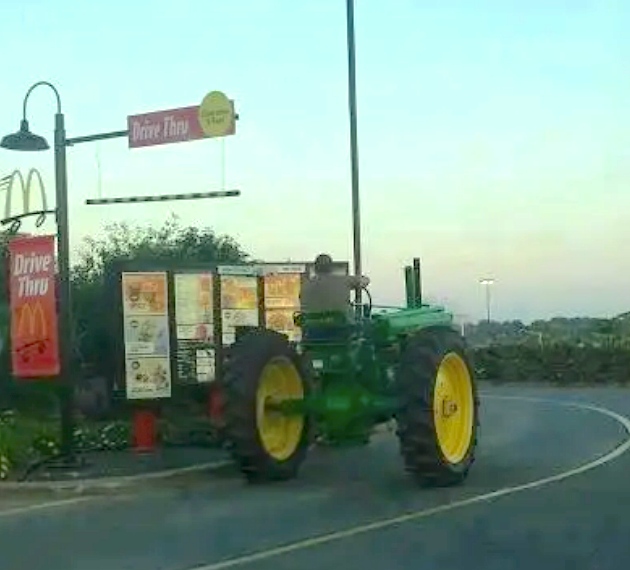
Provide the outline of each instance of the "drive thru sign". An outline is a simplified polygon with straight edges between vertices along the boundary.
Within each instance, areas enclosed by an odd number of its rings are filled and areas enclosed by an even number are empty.
[[[235,131],[235,121],[234,102],[218,91],[209,92],[200,105],[128,116],[128,142],[129,148],[134,148],[159,145],[232,135]]]

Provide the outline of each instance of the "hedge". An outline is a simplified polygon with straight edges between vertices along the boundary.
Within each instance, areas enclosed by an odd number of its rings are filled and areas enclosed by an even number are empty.
[[[630,380],[630,350],[620,347],[581,346],[566,344],[556,344],[541,348],[521,345],[495,346],[471,349],[471,352],[478,379],[502,383],[538,382],[569,386],[580,385],[626,385]]]

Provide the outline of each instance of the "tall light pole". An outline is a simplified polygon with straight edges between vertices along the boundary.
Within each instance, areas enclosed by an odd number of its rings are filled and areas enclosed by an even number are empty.
[[[480,280],[480,284],[485,287],[486,306],[486,310],[487,322],[490,323],[491,319],[491,288],[494,283],[494,278],[484,278]]]
[[[355,45],[354,14],[354,0],[346,0],[348,75],[348,96],[350,127],[351,186],[352,190],[352,209],[354,274],[358,277],[362,276],[361,242],[360,206],[359,183],[358,145],[357,124]],[[358,308],[361,302],[362,293],[360,287],[355,290],[355,302]]]

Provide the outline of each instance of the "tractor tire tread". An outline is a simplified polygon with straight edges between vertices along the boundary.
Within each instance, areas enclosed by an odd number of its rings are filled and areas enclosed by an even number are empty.
[[[445,328],[436,328],[422,331],[410,339],[403,353],[398,367],[397,382],[398,393],[403,403],[396,414],[397,428],[401,454],[407,471],[423,486],[448,486],[460,483],[465,479],[474,461],[477,441],[479,401],[474,379],[472,367],[463,338],[453,330]],[[445,353],[454,351],[458,353],[469,367],[473,391],[474,416],[472,440],[466,455],[462,461],[453,465],[443,457],[437,441],[433,417],[433,389],[438,368]]]
[[[224,395],[225,436],[233,458],[248,481],[252,483],[273,480],[286,480],[295,476],[299,467],[305,458],[309,442],[310,420],[306,417],[302,438],[295,452],[287,460],[279,461],[267,455],[260,442],[256,424],[256,395],[260,374],[268,361],[275,356],[283,356],[289,359],[296,367],[302,379],[306,396],[310,390],[310,379],[307,369],[284,335],[265,329],[257,329],[238,339],[230,348],[226,361],[222,380]]]

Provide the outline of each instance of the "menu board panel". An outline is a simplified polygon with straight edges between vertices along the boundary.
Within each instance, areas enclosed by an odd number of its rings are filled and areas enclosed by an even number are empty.
[[[294,323],[294,314],[299,311],[300,305],[301,273],[272,273],[264,276],[265,327],[280,332],[288,337],[290,341],[295,342],[299,341],[301,337],[300,330]]]
[[[177,344],[177,370],[180,381],[189,383],[202,382],[209,382],[215,380],[214,366],[213,279],[212,274],[206,273],[184,273],[176,274],[174,278],[175,288],[175,320]]]
[[[228,345],[234,342],[237,326],[259,326],[258,303],[258,282],[256,276],[244,275],[226,275],[221,277],[221,296],[223,344]]]
[[[301,275],[297,274],[271,274],[264,277],[264,283],[265,305],[268,308],[282,308],[299,307],[300,304],[299,299],[301,284]]]
[[[196,325],[201,323],[208,324],[213,322],[213,279],[211,273],[184,273],[175,275],[175,314],[177,326]]]
[[[126,393],[128,399],[145,399],[166,398],[171,396],[170,352],[168,328],[167,303],[168,288],[166,272],[124,272],[122,276]]]
[[[292,309],[270,309],[265,312],[266,328],[285,334],[291,342],[298,342],[301,338],[301,329],[295,325],[294,318],[296,310]]]
[[[125,319],[125,340],[126,354],[156,356],[160,356],[167,357],[169,353],[169,345],[168,322],[166,317],[158,316],[142,316],[130,316]]]

